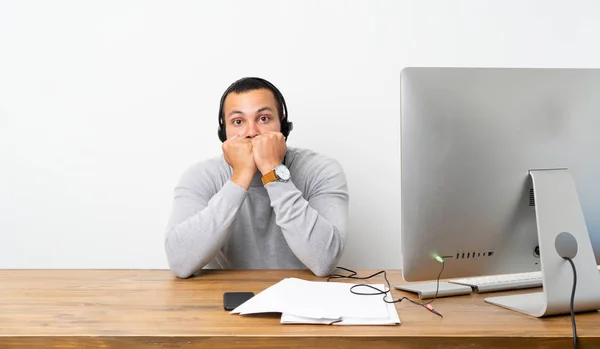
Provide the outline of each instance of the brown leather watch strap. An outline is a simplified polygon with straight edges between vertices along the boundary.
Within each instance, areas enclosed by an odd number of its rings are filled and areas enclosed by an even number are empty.
[[[273,170],[269,172],[262,176],[262,181],[264,186],[265,185],[271,182],[276,180],[277,178],[276,173],[275,175],[275,170]]]

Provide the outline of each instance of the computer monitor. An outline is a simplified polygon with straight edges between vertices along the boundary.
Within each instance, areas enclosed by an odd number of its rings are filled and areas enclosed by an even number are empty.
[[[596,265],[600,263],[600,112],[600,69],[467,68],[405,68],[401,73],[401,234],[403,278],[407,281],[436,280],[441,268],[436,256],[444,258],[442,279],[536,271],[542,271],[543,291],[519,296],[485,298],[487,302],[535,316],[541,316],[568,313],[573,277],[571,265],[563,258],[571,253],[577,272],[576,312],[600,309],[600,278]]]

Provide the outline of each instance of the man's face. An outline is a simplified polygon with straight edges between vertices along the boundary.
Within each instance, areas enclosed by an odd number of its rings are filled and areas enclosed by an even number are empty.
[[[272,92],[267,89],[259,89],[241,93],[232,93],[228,94],[224,102],[224,121],[227,139],[237,136],[246,137],[253,137],[268,132],[274,131],[279,132],[281,128],[276,101]]]

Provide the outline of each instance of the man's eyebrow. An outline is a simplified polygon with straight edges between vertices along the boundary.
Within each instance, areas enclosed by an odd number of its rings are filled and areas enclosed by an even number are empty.
[[[241,111],[237,110],[233,110],[228,114],[228,118],[231,118],[236,115],[243,115],[245,114]],[[264,112],[266,111],[273,112],[273,109],[267,106],[260,108],[255,112],[258,113]]]
[[[236,114],[240,114],[243,115],[244,113],[238,110],[233,110],[228,114],[228,118],[230,118]]]
[[[265,111],[268,111],[273,112],[273,111],[270,107],[266,106],[264,107],[263,107],[257,110],[257,114],[258,113]]]

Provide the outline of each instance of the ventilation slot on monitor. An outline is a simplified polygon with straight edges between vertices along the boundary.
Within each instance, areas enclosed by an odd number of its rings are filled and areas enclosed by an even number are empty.
[[[535,202],[534,191],[532,187],[529,191],[529,206],[531,207],[535,206]]]
[[[493,251],[489,251],[481,252],[472,251],[470,252],[458,252],[456,255],[456,259],[471,259],[492,256],[494,252]]]

